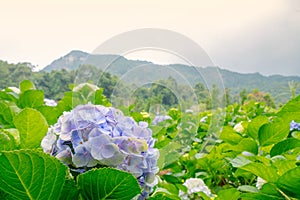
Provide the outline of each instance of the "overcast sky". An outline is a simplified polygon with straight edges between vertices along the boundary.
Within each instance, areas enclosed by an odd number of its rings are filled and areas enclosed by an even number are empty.
[[[121,33],[141,28],[156,28],[172,30],[184,35],[193,40],[204,49],[215,64],[223,68],[239,72],[259,72],[266,75],[273,74],[300,75],[300,0],[204,0],[184,1],[166,0],[162,1],[156,0],[147,1],[135,0],[120,1],[116,0],[53,0],[49,1],[31,0],[22,1],[16,0],[5,1],[1,0],[0,9],[0,59],[10,62],[28,62],[43,67],[74,49],[92,52],[98,46],[110,38]],[[150,59],[155,62],[176,62],[176,59],[171,59],[164,55],[156,55],[152,57],[147,54],[143,59]],[[143,58],[143,54],[135,54],[131,58]]]

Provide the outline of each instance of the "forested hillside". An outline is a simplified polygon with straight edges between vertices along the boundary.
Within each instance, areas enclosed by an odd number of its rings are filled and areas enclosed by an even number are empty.
[[[241,103],[247,100],[265,101],[269,107],[278,107],[299,93],[298,88],[300,81],[300,77],[296,76],[292,77],[287,77],[279,75],[269,76],[264,76],[258,73],[248,74],[244,74],[233,72],[215,67],[194,67],[178,64],[168,65],[164,66],[142,61],[136,61],[128,60],[122,56],[110,55],[92,55],[79,51],[72,51],[67,55],[58,59],[41,71],[35,71],[33,66],[29,63],[10,64],[4,61],[0,61],[0,83],[1,89],[12,86],[18,87],[19,82],[25,79],[29,79],[35,84],[37,88],[43,90],[46,98],[57,100],[61,99],[66,91],[67,91],[75,85],[85,82],[93,83],[104,89],[104,95],[113,100],[117,105],[130,105],[134,103],[137,110],[148,110],[152,104],[159,104],[169,108],[175,105],[179,105],[184,109],[190,109],[194,110],[195,105],[200,105],[200,110],[215,108],[221,105],[225,106],[234,103]]]
[[[300,84],[300,76],[285,76],[279,75],[265,76],[258,73],[251,73],[245,74],[234,72],[216,67],[193,67],[180,64],[164,65],[166,66],[159,65],[144,61],[128,60],[122,56],[112,55],[93,55],[79,51],[71,51],[70,53],[54,61],[43,70],[49,72],[53,70],[62,69],[70,70],[77,69],[82,64],[90,64],[95,66],[99,69],[106,71],[118,76],[123,75],[131,70],[135,69],[139,66],[143,66],[144,70],[135,70],[135,76],[124,80],[133,83],[137,83],[144,79],[144,74],[151,74],[151,76],[155,77],[159,80],[163,79],[167,79],[170,75],[174,78],[178,77],[177,72],[187,78],[190,84],[195,85],[199,82],[205,85],[211,89],[213,84],[216,84],[215,80],[219,78],[218,76],[222,77],[222,79],[225,88],[229,88],[232,94],[238,94],[244,89],[249,92],[254,89],[271,94],[275,99],[277,103],[285,103],[290,97],[290,89],[289,82],[293,84],[296,83]],[[168,73],[162,73],[160,72],[166,68],[173,69],[168,71]],[[177,79],[180,84],[183,80]],[[216,73],[218,70],[219,74]]]

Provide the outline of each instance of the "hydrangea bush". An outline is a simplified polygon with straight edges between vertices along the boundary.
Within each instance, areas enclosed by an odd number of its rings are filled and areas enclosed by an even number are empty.
[[[157,160],[159,156],[159,151],[154,146],[155,141],[152,137],[152,132],[148,127],[147,122],[136,122],[130,117],[124,116],[122,112],[112,107],[106,107],[99,105],[86,104],[88,105],[79,105],[70,112],[66,112],[59,118],[57,123],[49,128],[47,135],[43,139],[41,145],[44,151],[54,156],[66,165],[73,171],[82,173],[94,167],[98,167],[107,166],[112,167],[132,173],[137,179],[143,191],[139,198],[140,199],[146,198],[158,181],[157,182],[156,174],[159,170],[157,166]]]

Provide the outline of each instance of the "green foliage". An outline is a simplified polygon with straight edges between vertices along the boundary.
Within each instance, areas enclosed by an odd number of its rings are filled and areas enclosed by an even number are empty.
[[[78,176],[78,183],[79,187],[82,192],[81,193],[84,199],[114,199],[127,200],[131,199],[141,192],[139,185],[136,179],[132,174],[114,169],[108,168],[101,168],[103,169],[91,170]]]
[[[0,189],[8,195],[9,199],[58,199],[62,190],[67,172],[67,168],[61,163],[57,160],[50,156],[43,153],[30,150],[23,150],[19,151],[12,151],[2,152],[0,155]]]
[[[300,198],[299,166],[300,144],[299,132],[290,130],[290,121],[300,122],[300,96],[294,98],[277,110],[265,100],[258,102],[247,97],[242,104],[238,102],[220,109],[217,105],[210,104],[214,109],[204,111],[200,113],[185,113],[181,111],[181,107],[174,108],[177,100],[171,98],[164,102],[170,106],[165,113],[172,118],[156,124],[151,124],[154,116],[140,109],[149,103],[145,98],[150,98],[152,102],[163,102],[161,97],[171,95],[172,91],[165,88],[156,83],[135,93],[141,98],[141,105],[135,104],[128,108],[126,114],[131,115],[135,120],[148,122],[156,140],[155,147],[159,148],[160,156],[158,163],[160,180],[149,199],[182,199],[184,195],[190,199],[289,199],[293,200]],[[39,151],[41,140],[45,135],[49,126],[57,122],[58,117],[64,112],[73,109],[76,105],[89,103],[107,105],[111,105],[105,94],[105,90],[86,84],[72,86],[72,90],[67,89],[59,99],[56,106],[46,106],[44,100],[44,94],[47,90],[42,90],[30,81],[23,81],[20,85],[20,93],[16,93],[13,89],[7,88],[0,92],[0,199],[131,199],[140,193],[140,189],[135,177],[129,173],[107,168],[94,169],[75,177],[71,176],[67,168],[55,159],[44,153]],[[201,178],[205,184],[200,191],[194,192],[184,184],[190,178]],[[200,103],[207,100],[203,98],[207,90],[198,83],[197,96]],[[182,88],[170,79],[163,83],[170,86]],[[109,83],[108,77],[105,87],[112,86],[115,80]],[[214,98],[221,97],[215,87]],[[261,179],[265,180],[262,186],[258,186]],[[205,186],[209,189],[210,194],[205,193]],[[55,76],[63,78],[62,74]],[[157,97],[152,99],[152,93]],[[257,90],[254,94],[260,94]]]

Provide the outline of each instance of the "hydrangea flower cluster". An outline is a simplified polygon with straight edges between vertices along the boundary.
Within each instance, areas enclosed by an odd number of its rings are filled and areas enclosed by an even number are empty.
[[[82,173],[96,166],[102,165],[112,167],[132,173],[137,179],[143,190],[139,198],[140,199],[146,198],[158,181],[155,175],[159,170],[157,166],[157,160],[159,156],[159,150],[153,147],[155,141],[152,137],[152,131],[148,128],[148,124],[145,122],[136,123],[131,117],[124,116],[122,112],[111,107],[106,107],[99,105],[86,104],[88,105],[79,105],[70,112],[66,112],[60,117],[55,125],[50,127],[47,134],[43,139],[41,145],[44,151],[57,158],[65,164],[69,166],[71,170]]]
[[[213,195],[210,190],[205,184],[203,180],[199,178],[190,178],[186,180],[183,185],[187,187],[188,190],[186,194],[181,191],[180,192],[179,196],[184,200],[186,199],[190,199],[189,196],[190,195],[194,194],[192,193],[202,192],[208,196],[209,197],[213,197]]]
[[[300,123],[298,123],[293,120],[290,124],[290,131],[296,130],[300,131]]]

